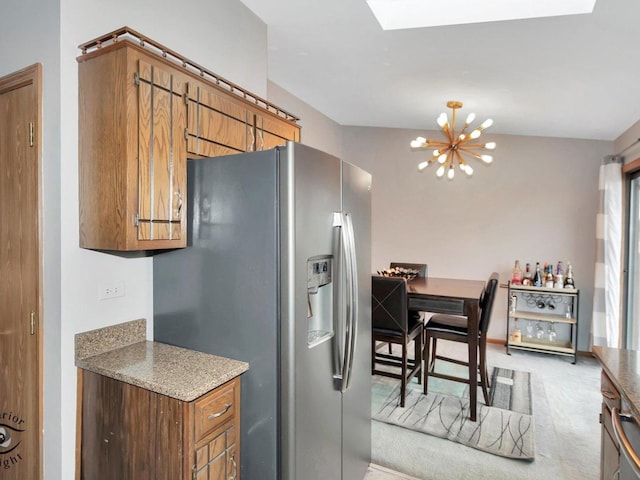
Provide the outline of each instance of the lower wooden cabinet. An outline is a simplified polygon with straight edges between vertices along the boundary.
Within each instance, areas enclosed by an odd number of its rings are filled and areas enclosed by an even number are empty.
[[[240,460],[239,430],[240,406],[240,384],[239,376],[191,402],[185,402],[94,373],[81,370],[81,394],[80,417],[78,427],[81,434],[77,478],[92,480],[132,479],[139,480],[238,480]]]
[[[603,371],[601,375],[601,392],[603,397],[602,406],[602,411],[600,416],[601,430],[601,459],[600,478],[603,480],[612,480],[617,478],[617,474],[620,464],[620,454],[617,443],[614,436],[611,418],[611,410],[615,407],[620,408],[621,404],[621,398],[620,394],[607,374]]]

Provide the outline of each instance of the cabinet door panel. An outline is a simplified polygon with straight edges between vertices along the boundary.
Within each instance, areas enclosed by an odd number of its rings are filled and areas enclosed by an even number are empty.
[[[181,235],[182,207],[186,169],[186,153],[184,135],[186,124],[186,113],[182,97],[185,87],[183,80],[176,75],[141,60],[139,64],[139,84],[138,88],[139,110],[139,133],[138,240],[160,240],[179,239]]]
[[[298,126],[286,121],[264,116],[256,115],[256,150],[266,150],[278,146],[285,145],[287,140],[299,141],[300,137],[300,131]]]
[[[249,151],[253,144],[253,115],[242,105],[236,102],[231,98],[224,97],[213,90],[189,83],[188,120],[188,151],[199,156],[216,156]]]

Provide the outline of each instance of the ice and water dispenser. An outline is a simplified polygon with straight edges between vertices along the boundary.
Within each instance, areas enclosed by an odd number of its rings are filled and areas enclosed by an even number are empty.
[[[307,296],[308,342],[308,346],[311,348],[329,339],[334,336],[333,317],[333,298],[332,269],[333,255],[321,255],[309,258],[307,262],[307,281],[308,285]]]

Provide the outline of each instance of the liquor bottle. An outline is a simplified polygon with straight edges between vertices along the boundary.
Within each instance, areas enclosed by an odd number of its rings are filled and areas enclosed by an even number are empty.
[[[562,265],[562,261],[558,261],[556,272],[555,280],[554,284],[554,288],[563,288],[564,286],[564,274]]]
[[[520,267],[519,260],[516,260],[515,263],[512,273],[512,277],[511,282],[512,285],[520,285],[522,282],[522,272]]]
[[[543,285],[542,274],[541,276],[540,266],[539,262],[536,262],[536,268],[532,282],[533,286],[538,287],[542,287]]]
[[[571,289],[575,288],[575,284],[574,282],[572,266],[570,262],[567,262],[567,268],[566,277],[564,280],[564,288],[571,288]]]
[[[522,280],[522,285],[525,286],[531,286],[532,284],[532,275],[530,269],[530,264],[526,262],[526,268],[523,279]]]
[[[548,265],[545,278],[545,287],[548,288],[553,288],[554,284],[553,265]]]

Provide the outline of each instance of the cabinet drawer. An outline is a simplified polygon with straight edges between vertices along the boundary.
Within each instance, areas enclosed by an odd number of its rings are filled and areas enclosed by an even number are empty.
[[[237,382],[234,381],[195,401],[195,441],[197,442],[210,432],[228,420],[234,417],[236,409],[236,394]]]
[[[603,370],[601,376],[601,391],[603,398],[603,402],[611,411],[614,407],[621,408],[621,398],[619,393],[613,383],[609,378]]]

